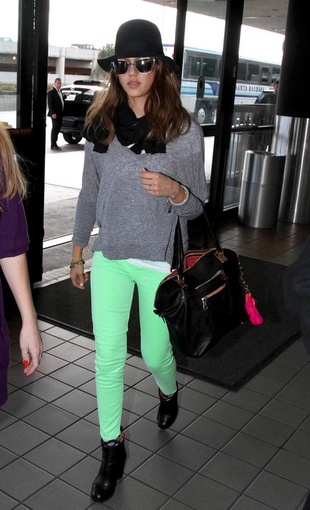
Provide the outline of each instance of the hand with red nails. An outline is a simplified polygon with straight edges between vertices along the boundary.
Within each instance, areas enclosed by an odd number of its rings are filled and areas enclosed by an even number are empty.
[[[9,257],[0,259],[0,264],[6,279],[13,294],[21,316],[22,324],[20,332],[19,340],[25,375],[29,376],[38,368],[42,355],[42,342],[37,322],[37,317],[32,298],[27,267],[27,262],[25,253],[14,257]]]
[[[24,373],[28,376],[34,372],[39,365],[42,354],[42,342],[38,326],[36,313],[32,297],[26,254],[29,243],[29,239],[26,218],[22,200],[26,195],[27,182],[20,170],[16,153],[9,134],[0,124],[0,264],[2,272],[13,295],[20,314],[22,324],[19,339],[22,360],[24,367]],[[0,281],[0,358],[1,362],[0,379],[0,407],[6,402],[8,396],[7,381],[7,375],[9,359],[10,332],[5,320]]]
[[[28,303],[29,308],[29,322],[24,320],[20,333],[20,345],[25,375],[29,376],[37,369],[40,363],[42,356],[43,349],[42,342],[36,316],[33,305],[30,303]]]

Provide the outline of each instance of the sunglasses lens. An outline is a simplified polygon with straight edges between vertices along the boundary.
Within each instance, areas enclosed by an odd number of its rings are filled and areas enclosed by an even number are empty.
[[[119,60],[113,63],[113,69],[114,71],[117,75],[124,74],[126,73],[128,68],[129,64],[127,61],[123,60]]]
[[[112,63],[113,71],[118,75],[125,74],[128,70],[132,64],[138,72],[144,74],[152,72],[156,61],[155,58],[148,57],[146,58],[142,58],[138,59],[133,62],[130,62],[126,60],[118,60]]]
[[[139,73],[150,73],[152,70],[155,62],[153,58],[146,58],[142,59],[143,58],[136,60],[135,65],[136,68]]]

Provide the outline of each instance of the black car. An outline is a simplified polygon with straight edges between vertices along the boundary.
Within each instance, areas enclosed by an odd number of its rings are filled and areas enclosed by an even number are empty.
[[[76,80],[70,85],[62,86],[61,89],[64,101],[64,107],[61,131],[66,142],[70,144],[76,144],[80,142],[82,138],[82,134],[86,113],[97,91],[101,90],[104,85],[103,82],[91,80]]]

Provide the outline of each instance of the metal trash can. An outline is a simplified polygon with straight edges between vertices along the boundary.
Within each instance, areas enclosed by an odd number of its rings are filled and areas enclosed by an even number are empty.
[[[244,224],[251,227],[260,228],[272,228],[276,226],[277,219],[282,187],[285,160],[285,156],[279,156],[271,152],[263,151],[256,151],[246,150],[245,155],[239,205],[239,220]]]
[[[286,159],[284,171],[282,191],[280,202],[278,219],[281,221],[303,224],[310,224],[310,174],[309,170],[310,166],[310,153],[309,149],[310,137],[310,119],[306,118],[293,118],[291,121],[291,127],[289,133]]]

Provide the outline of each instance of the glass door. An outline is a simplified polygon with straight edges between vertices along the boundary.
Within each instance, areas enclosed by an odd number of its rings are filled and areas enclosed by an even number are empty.
[[[193,5],[189,3],[186,18],[181,86],[181,97],[183,105],[191,112],[200,125],[204,127],[205,135],[205,172],[210,194],[211,170],[212,166],[215,128],[218,116],[219,94],[221,85],[222,61],[225,27],[225,22],[227,2],[225,0],[220,2],[212,3],[208,1],[200,2],[199,7],[194,13]]]
[[[245,0],[240,39],[236,86],[235,92],[230,143],[226,172],[224,196],[224,209],[229,209],[238,206],[239,202],[245,151],[250,150],[270,151],[275,123],[275,114],[278,84],[280,75],[284,37],[283,22],[277,27],[277,10],[273,9],[269,12],[264,12],[263,16],[268,20],[268,30],[262,29],[263,24],[262,13],[253,13],[253,2]]]
[[[0,105],[0,122],[7,128],[16,128],[17,91],[17,73],[18,29],[18,8],[19,4],[18,0],[12,0],[6,3],[5,12],[0,18]]]

